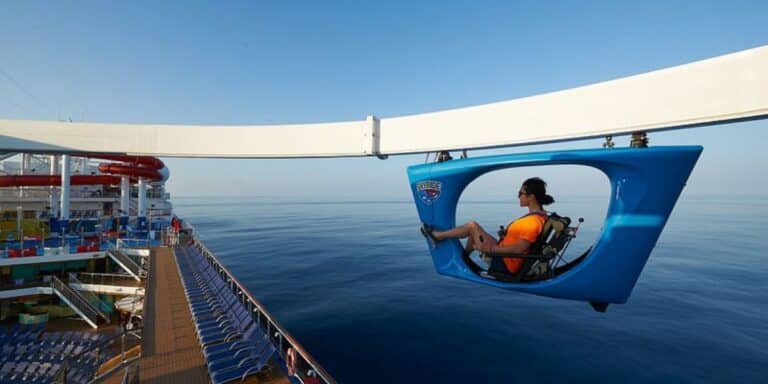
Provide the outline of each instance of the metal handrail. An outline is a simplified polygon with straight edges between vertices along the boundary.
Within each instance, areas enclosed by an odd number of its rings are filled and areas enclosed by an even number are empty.
[[[122,356],[120,364],[105,372],[101,375],[98,375],[98,370],[94,374],[92,380],[98,381],[98,379],[108,376],[114,371],[132,363],[139,358],[127,359],[125,358],[126,350],[125,346],[127,337],[130,334],[141,334],[143,331],[143,327],[139,327],[128,332],[124,330],[118,334],[112,336],[100,341],[96,344],[84,349],[79,353],[71,356],[67,358],[67,361],[72,360],[77,360],[82,356],[84,356],[92,352],[95,352],[97,357],[112,344],[118,339],[120,339],[121,347],[121,351],[120,356]],[[69,365],[66,361],[63,366],[64,378],[69,369]]]
[[[97,296],[93,293],[89,291],[78,291],[79,294],[85,298],[85,300],[89,302],[96,310],[100,312],[100,316],[105,318],[107,317],[101,310],[105,303]],[[84,283],[78,279],[76,273],[69,273],[69,283],[82,284]]]
[[[131,239],[118,238],[116,244],[116,248],[117,250],[125,248],[139,248],[143,249],[148,248],[151,244],[149,239],[135,239],[131,238]]]
[[[39,287],[50,287],[50,282],[40,279],[36,279],[34,280],[24,280],[21,284],[17,284],[14,282],[4,282],[0,283],[0,291],[21,289]]]
[[[138,364],[133,364],[126,367],[123,378],[122,384],[136,384],[140,383],[139,366]],[[136,360],[130,360],[127,364],[131,363]]]
[[[109,323],[109,318],[91,305],[85,298],[57,277],[52,275],[51,282],[51,287],[66,297],[72,304],[76,305],[81,312],[94,324],[97,324],[98,317],[101,316]]]
[[[104,198],[117,199],[121,196],[117,193],[97,190],[78,190],[74,187],[70,193],[70,198]],[[48,198],[50,195],[50,191],[49,187],[24,187],[22,198]],[[15,189],[5,189],[0,191],[0,197],[11,198],[19,197],[19,192]]]
[[[141,276],[143,269],[132,259],[123,253],[118,249],[111,249],[107,251],[112,257],[118,260],[132,271],[129,271],[137,276]],[[118,245],[120,241],[124,239],[118,239]]]
[[[109,285],[116,286],[140,287],[141,283],[137,281],[129,275],[124,274],[106,273],[99,273],[79,272],[77,275],[77,279],[80,283],[85,284]]]
[[[268,337],[279,344],[277,351],[283,360],[286,360],[287,351],[291,348],[296,351],[296,367],[302,369],[297,369],[297,375],[306,372],[300,379],[310,376],[314,376],[323,383],[332,384],[336,382],[326,370],[316,361],[307,352],[282,326],[265,308],[259,301],[255,299],[252,295],[237,278],[235,278],[227,268],[223,266],[215,256],[202,242],[193,232],[193,246],[197,247],[208,261],[214,265],[216,269],[231,287],[234,285],[236,293],[242,293],[243,303],[249,305],[253,310],[257,317],[256,319],[258,324],[266,328]],[[262,320],[267,323],[262,325]]]

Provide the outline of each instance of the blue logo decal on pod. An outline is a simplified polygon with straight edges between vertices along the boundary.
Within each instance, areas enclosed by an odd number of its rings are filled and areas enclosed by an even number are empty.
[[[423,181],[416,184],[417,193],[421,201],[427,205],[431,205],[433,201],[437,200],[441,193],[442,183],[439,181],[433,181],[429,180],[427,181]]]

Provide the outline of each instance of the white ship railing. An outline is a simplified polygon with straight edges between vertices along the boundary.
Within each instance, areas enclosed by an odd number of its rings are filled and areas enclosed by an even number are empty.
[[[118,238],[116,244],[116,249],[119,250],[129,248],[127,249],[134,248],[140,248],[144,249],[144,248],[148,249],[151,245],[151,240],[149,239]]]
[[[2,187],[0,190],[0,198],[48,198],[51,193],[50,187],[24,187],[20,197],[18,187]],[[70,193],[70,198],[100,198],[119,199],[119,193],[110,192],[106,192],[99,190],[80,190],[76,187],[73,187]],[[54,193],[58,196],[59,192]]]

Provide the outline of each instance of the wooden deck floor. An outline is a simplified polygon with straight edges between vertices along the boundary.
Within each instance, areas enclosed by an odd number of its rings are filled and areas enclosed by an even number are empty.
[[[142,345],[142,357],[140,363],[140,383],[167,383],[171,384],[192,383],[209,383],[208,372],[202,352],[196,339],[190,311],[177,268],[176,261],[171,248],[158,247],[153,249],[150,259],[150,274],[146,292],[144,327]]]

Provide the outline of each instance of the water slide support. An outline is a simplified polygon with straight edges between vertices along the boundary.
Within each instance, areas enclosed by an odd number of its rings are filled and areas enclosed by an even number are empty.
[[[49,188],[49,194],[50,198],[49,202],[50,210],[50,217],[58,217],[59,212],[58,207],[59,204],[58,199],[56,186],[52,185]],[[54,175],[59,174],[59,169],[58,165],[59,161],[59,157],[56,155],[50,155],[50,175]]]
[[[59,218],[59,223],[61,230],[61,234],[64,235],[66,230],[68,227],[68,222],[70,210],[70,185],[71,163],[71,155],[63,154],[61,160],[61,195]]]
[[[147,203],[146,199],[147,189],[147,179],[140,176],[138,186],[138,212],[137,225],[139,230],[146,230],[146,207]]]
[[[19,175],[23,175],[22,176],[26,174],[26,170],[27,160],[29,155],[26,153],[22,153],[21,156],[21,160],[19,170]],[[22,198],[24,193],[24,187],[20,187],[18,188],[19,198]]]
[[[128,222],[129,214],[129,209],[130,187],[129,176],[125,175],[121,175],[121,187],[120,210],[120,216],[119,221],[120,225],[120,229],[124,229]]]

